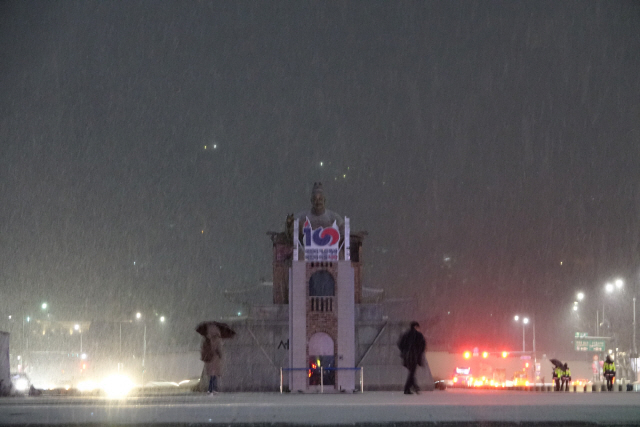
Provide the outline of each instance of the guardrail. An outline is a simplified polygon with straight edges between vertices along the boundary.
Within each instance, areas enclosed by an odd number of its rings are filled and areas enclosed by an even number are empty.
[[[323,377],[324,379],[324,371],[334,371],[343,370],[347,371],[349,370],[356,371],[360,370],[360,390],[362,394],[364,386],[363,377],[363,367],[356,367],[350,368],[346,367],[342,368],[326,368],[320,367],[320,389],[322,394],[324,390]],[[306,371],[313,370],[317,372],[318,368],[314,369],[308,368],[286,368],[280,367],[280,393],[283,394],[283,371]]]

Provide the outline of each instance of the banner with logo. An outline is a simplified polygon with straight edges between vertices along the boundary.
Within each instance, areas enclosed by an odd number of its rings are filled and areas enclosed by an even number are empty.
[[[305,262],[324,261],[338,261],[340,236],[339,229],[335,221],[331,227],[324,228],[322,227],[312,229],[309,219],[306,218],[303,228],[303,241],[305,257]]]

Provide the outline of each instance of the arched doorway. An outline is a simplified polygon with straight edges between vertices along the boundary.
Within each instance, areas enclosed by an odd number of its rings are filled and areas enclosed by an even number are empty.
[[[323,332],[316,332],[309,340],[309,386],[321,385],[321,373],[320,368],[323,368],[322,377],[322,383],[325,385],[335,385],[335,370],[325,370],[328,368],[335,368],[334,340],[329,335]]]

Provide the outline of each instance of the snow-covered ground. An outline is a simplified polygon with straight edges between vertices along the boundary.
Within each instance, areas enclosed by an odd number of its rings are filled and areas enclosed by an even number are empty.
[[[172,423],[213,424],[253,423],[260,425],[273,423],[318,424],[388,423],[397,422],[475,422],[484,421],[507,422],[530,422],[573,421],[602,424],[640,424],[640,393],[554,393],[478,390],[448,390],[408,396],[398,392],[369,392],[362,394],[323,394],[233,393],[223,393],[213,396],[197,394],[130,398],[118,401],[101,398],[64,398],[42,397],[0,399],[0,425],[53,424],[91,424],[114,423],[150,425]]]

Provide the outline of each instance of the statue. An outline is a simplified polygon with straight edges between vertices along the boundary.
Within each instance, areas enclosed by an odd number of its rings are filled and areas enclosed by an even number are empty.
[[[325,208],[326,200],[323,189],[322,183],[316,182],[313,186],[311,197],[311,201],[312,205],[311,209],[299,212],[294,217],[299,220],[299,226],[301,231],[306,218],[308,218],[313,229],[320,227],[331,227],[335,221],[340,231],[342,238],[344,235],[344,219],[338,214]]]

